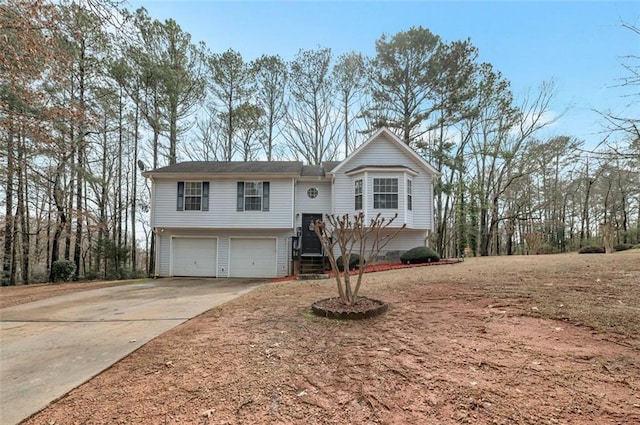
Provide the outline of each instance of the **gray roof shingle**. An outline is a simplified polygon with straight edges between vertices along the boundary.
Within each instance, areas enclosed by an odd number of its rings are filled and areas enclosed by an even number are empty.
[[[186,173],[209,174],[238,174],[242,173],[265,174],[273,173],[294,174],[299,174],[303,168],[303,164],[299,161],[250,161],[246,162],[242,161],[187,161],[155,169],[148,172],[148,174],[163,174]]]
[[[326,161],[319,165],[306,165],[302,167],[301,176],[323,177],[340,163],[340,161]]]

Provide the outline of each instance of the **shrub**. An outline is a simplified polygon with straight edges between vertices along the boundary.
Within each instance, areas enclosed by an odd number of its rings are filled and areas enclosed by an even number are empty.
[[[628,250],[633,248],[633,245],[631,244],[626,244],[622,243],[624,244],[618,244],[614,245],[614,250],[617,251],[623,251]]]
[[[53,282],[64,281],[70,281],[74,274],[76,270],[76,266],[72,261],[66,260],[59,260],[52,263],[52,270],[51,274]]]
[[[353,270],[357,268],[359,264],[360,258],[361,257],[357,254],[352,253],[349,257],[349,270]],[[337,258],[336,262],[337,266],[340,271],[344,271],[344,268],[343,257],[341,256]]]
[[[440,256],[432,249],[428,247],[420,246],[422,247],[417,247],[410,250],[401,255],[400,259],[402,263],[407,264],[418,264],[432,262],[436,262],[440,261]]]
[[[605,253],[605,249],[603,246],[589,245],[581,248],[581,249],[577,252],[582,254],[589,253],[600,253],[604,254]]]
[[[540,249],[537,253],[540,254],[555,254],[560,252],[560,250],[552,245],[547,243],[546,243],[542,245]]]

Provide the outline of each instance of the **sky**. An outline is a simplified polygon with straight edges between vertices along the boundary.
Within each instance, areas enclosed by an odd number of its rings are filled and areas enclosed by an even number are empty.
[[[130,0],[124,6],[131,10],[144,6],[152,17],[162,21],[172,18],[196,41],[204,41],[211,53],[220,53],[228,49],[239,51],[245,60],[252,60],[264,54],[277,54],[290,61],[300,49],[331,48],[334,57],[352,50],[371,56],[375,56],[375,42],[383,33],[390,36],[415,26],[427,28],[446,42],[469,39],[479,49],[479,61],[490,63],[510,81],[516,99],[521,99],[529,93],[535,93],[542,82],[553,80],[557,90],[549,117],[559,117],[556,123],[546,130],[544,136],[569,135],[585,141],[587,146],[593,147],[604,137],[601,117],[597,111],[640,117],[640,99],[627,96],[632,90],[619,87],[620,78],[628,75],[621,63],[630,63],[629,54],[640,58],[640,35],[622,27],[622,22],[640,27],[640,1],[447,1],[250,1]]]

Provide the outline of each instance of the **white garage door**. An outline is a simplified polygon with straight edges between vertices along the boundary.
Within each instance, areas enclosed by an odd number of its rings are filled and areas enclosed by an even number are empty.
[[[217,239],[213,238],[189,238],[177,237],[172,239],[172,276],[179,276],[215,277],[217,269],[216,261],[217,257]]]
[[[276,239],[266,238],[256,239],[230,238],[230,277],[257,277],[261,278],[270,277],[276,277],[277,272]]]

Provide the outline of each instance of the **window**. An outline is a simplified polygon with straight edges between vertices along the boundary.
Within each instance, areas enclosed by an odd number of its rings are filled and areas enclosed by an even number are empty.
[[[247,211],[262,211],[262,206],[263,182],[245,182],[244,187],[244,209]]]
[[[178,182],[177,189],[177,211],[208,211],[209,197],[209,182],[198,182],[188,181],[186,182]]]
[[[196,211],[201,209],[202,186],[201,182],[185,182],[184,210],[190,211],[188,210]]]
[[[373,188],[374,204],[374,208],[379,209],[398,209],[398,178],[374,178]]]
[[[407,210],[412,210],[412,180],[408,179],[407,180]]]
[[[270,182],[237,182],[237,211],[269,211],[269,203]]]
[[[355,181],[355,210],[362,210],[363,208],[363,190],[362,179],[360,179]]]
[[[318,189],[314,187],[312,187],[307,190],[307,196],[311,199],[313,199],[317,197],[318,195]]]

